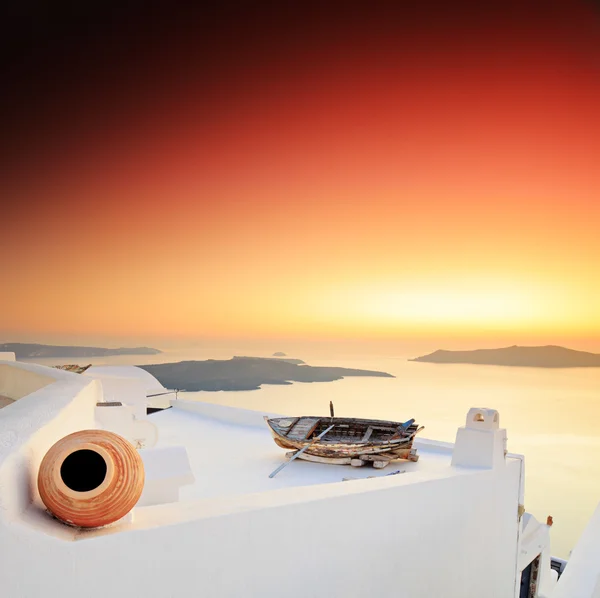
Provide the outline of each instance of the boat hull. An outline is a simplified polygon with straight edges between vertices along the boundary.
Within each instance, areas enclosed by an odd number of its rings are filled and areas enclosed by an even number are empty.
[[[273,424],[274,420],[264,417],[277,446],[287,450],[299,450],[306,449],[303,454],[332,459],[357,458],[361,456],[382,454],[394,459],[406,459],[411,452],[414,436],[418,430],[415,425],[411,433],[399,438],[385,442],[333,442],[325,440],[316,440],[312,438],[296,439],[287,437]],[[323,419],[329,421],[329,417]]]

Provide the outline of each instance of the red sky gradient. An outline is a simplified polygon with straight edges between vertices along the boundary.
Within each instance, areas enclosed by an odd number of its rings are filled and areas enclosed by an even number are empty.
[[[501,12],[421,13],[332,19],[274,22],[247,32],[241,18],[196,46],[194,36],[168,36],[159,44],[133,46],[124,59],[93,62],[81,71],[74,61],[57,74],[34,72],[31,85],[21,84],[6,145],[0,244],[3,278],[0,336],[8,340],[63,335],[129,337],[302,337],[507,339],[515,342],[564,339],[600,349],[600,168],[600,14],[587,4],[574,2]]]

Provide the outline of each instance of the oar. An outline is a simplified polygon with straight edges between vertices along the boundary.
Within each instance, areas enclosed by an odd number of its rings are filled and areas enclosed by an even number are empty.
[[[305,452],[312,444],[326,435],[331,429],[335,427],[335,424],[333,424],[327,428],[327,429],[314,439],[302,449],[298,451],[286,462],[282,464],[268,476],[272,479],[280,471],[288,465],[294,460],[301,454]]]

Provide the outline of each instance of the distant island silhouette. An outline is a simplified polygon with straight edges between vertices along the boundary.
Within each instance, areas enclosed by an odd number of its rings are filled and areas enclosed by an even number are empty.
[[[285,357],[287,356],[286,353],[280,351],[276,351],[278,352],[273,353],[273,357]]]
[[[113,349],[94,347],[49,345],[26,343],[5,343],[0,345],[0,352],[14,352],[17,359],[47,358],[64,357],[89,357],[104,356],[127,355],[153,355],[163,353],[160,350],[147,347],[121,348]]]
[[[600,354],[569,349],[564,347],[551,345],[545,346],[514,346],[495,349],[482,349],[466,351],[458,351],[438,350],[430,354],[408,360],[420,362],[458,364],[492,365],[522,367],[564,368],[583,367],[600,367]]]
[[[258,389],[264,384],[288,385],[294,382],[328,382],[352,376],[395,377],[385,372],[336,367],[315,367],[307,365],[301,360],[291,359],[248,357],[236,356],[229,360],[186,361],[174,363],[143,365],[138,366],[156,377],[165,387],[191,391],[237,391]]]

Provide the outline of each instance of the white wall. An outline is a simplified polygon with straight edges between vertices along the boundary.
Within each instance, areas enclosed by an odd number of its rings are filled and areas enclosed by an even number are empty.
[[[39,494],[37,490],[37,473],[41,460],[49,448],[59,439],[74,431],[95,427],[94,416],[95,403],[101,396],[101,387],[97,381],[82,378],[78,375],[36,365],[16,362],[10,365],[0,364],[0,388],[8,388],[17,394],[43,384],[39,389],[31,392],[9,406],[4,408],[0,417],[0,547],[4,539],[2,524],[17,519],[32,502],[39,502]],[[0,555],[4,556],[5,550],[0,548]]]
[[[515,598],[520,461],[509,459],[505,467],[490,469],[445,468],[436,473],[416,471],[405,476],[289,488],[257,494],[135,509],[134,521],[120,527],[88,533],[75,531],[50,520],[39,504],[34,480],[43,454],[56,440],[77,429],[94,427],[94,407],[102,392],[99,382],[61,371],[58,380],[7,408],[10,418],[0,417],[0,596],[14,598],[49,596],[96,598],[142,596],[148,598],[219,597],[299,597],[326,596],[365,597],[376,595],[412,598]],[[208,410],[214,418],[225,417],[224,407],[186,404],[176,408]],[[237,413],[243,425],[263,425],[258,412]],[[62,537],[54,531],[69,530]]]
[[[392,478],[332,484],[318,487],[290,488],[229,501],[207,501],[188,506],[192,513],[186,513],[186,505],[141,508],[135,518],[149,522],[179,511],[185,519],[179,523],[129,531],[66,542],[39,533],[36,537],[15,533],[9,540],[10,550],[0,562],[0,577],[7,597],[36,598],[41,595],[69,597],[142,596],[146,598],[221,597],[310,597],[332,596],[367,597],[376,595],[412,598],[513,598],[515,589],[517,464],[511,461],[503,475],[487,470],[400,486]],[[25,575],[23,563],[30,563]]]
[[[101,402],[95,407],[95,423],[97,428],[108,430],[120,435],[133,444],[135,448],[150,448],[154,446],[158,440],[158,430],[155,424],[150,421],[144,416],[144,419],[134,417],[134,411],[128,404],[124,404],[117,406],[105,405]],[[102,384],[103,392],[105,392],[104,384]]]
[[[539,556],[540,558],[540,564],[538,582],[538,594],[539,598],[547,598],[551,597],[556,585],[557,577],[557,572],[551,568],[551,559],[550,526],[540,523],[534,516],[529,513],[524,513],[522,520],[523,523],[520,538],[519,570],[523,571],[531,562]]]
[[[100,380],[103,388],[103,400],[109,402],[120,402],[130,408],[135,418],[141,420],[147,418],[147,404],[146,391],[143,383],[138,380],[105,376],[93,376],[93,378]]]
[[[126,378],[136,380],[143,382],[148,394],[166,390],[164,386],[151,374],[142,368],[130,365],[93,365],[83,372],[83,375],[93,377],[106,377]]]
[[[168,407],[168,397],[173,395],[165,395],[148,399],[147,395],[162,393],[168,391],[157,379],[148,372],[136,366],[92,366],[83,373],[84,376],[98,379],[102,381],[105,401],[118,401],[131,406],[136,419],[146,419],[148,406]]]
[[[197,401],[181,399],[173,399],[169,402],[173,408],[198,414],[207,418],[236,425],[264,428],[265,424],[264,420],[264,416],[273,417],[280,417],[280,415],[267,412],[262,412]]]
[[[600,598],[600,505],[599,505],[575,547],[570,557],[567,565],[557,584],[555,591],[551,598]]]
[[[16,363],[0,363],[0,394],[14,400],[17,400],[54,382],[56,378],[50,376],[44,371],[50,368],[45,368],[40,371],[34,366],[23,367],[15,362]]]
[[[0,361],[6,361],[13,362],[16,360],[16,356],[14,352],[0,352]]]

